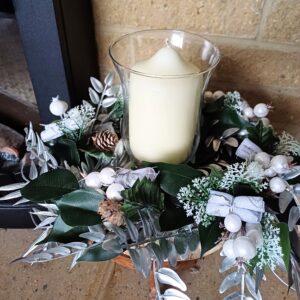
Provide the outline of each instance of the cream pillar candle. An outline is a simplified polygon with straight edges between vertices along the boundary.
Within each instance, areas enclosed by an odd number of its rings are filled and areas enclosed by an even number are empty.
[[[200,95],[203,83],[202,76],[190,76],[184,77],[184,75],[190,74],[199,73],[199,68],[194,65],[183,60],[177,51],[170,46],[162,48],[147,60],[137,63],[132,69],[139,72],[153,75],[152,77],[132,73],[130,77],[129,90],[129,141],[131,150],[135,158],[142,161],[156,162],[180,163],[185,161],[191,152],[198,120],[200,100]],[[168,76],[180,75],[183,77],[175,78],[167,77]]]

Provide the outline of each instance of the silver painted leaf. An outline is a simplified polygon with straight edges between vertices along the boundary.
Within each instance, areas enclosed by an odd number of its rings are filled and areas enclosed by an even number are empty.
[[[48,172],[49,170],[48,165],[45,161],[45,163],[43,163],[41,168],[40,171],[40,175]]]
[[[177,252],[174,244],[172,242],[171,244],[171,251],[169,253],[168,257],[168,261],[171,267],[175,268],[176,267],[177,259]]]
[[[58,247],[51,248],[47,250],[47,254],[48,253],[56,255],[66,256],[70,254],[71,254],[70,248],[69,250],[67,247],[62,246],[58,246]]]
[[[182,292],[177,290],[178,289],[170,288],[166,290],[163,295],[163,299],[176,300],[190,300],[190,299],[187,295]]]
[[[241,283],[242,277],[242,276],[241,272],[233,272],[225,277],[220,286],[219,291],[221,294],[228,290],[228,289]]]
[[[152,235],[152,227],[150,223],[149,222],[148,218],[146,217],[144,212],[140,210],[138,210],[139,215],[142,222],[142,224],[144,235],[146,238],[150,238]]]
[[[242,293],[239,292],[234,292],[226,296],[223,300],[248,300],[247,297],[246,297],[240,294]],[[248,299],[250,300],[252,298]]]
[[[185,254],[187,249],[186,236],[184,235],[177,235],[174,239],[174,243],[176,250],[176,252],[180,255],[181,255]]]
[[[293,199],[293,195],[289,192],[287,191],[282,192],[279,196],[279,208],[281,213],[284,213],[290,203]]]
[[[92,102],[93,103],[97,105],[99,104],[100,100],[99,96],[95,90],[93,88],[89,87],[88,90],[90,99]]]
[[[230,129],[227,129],[223,132],[222,137],[222,138],[226,138],[236,133],[241,129],[239,128],[228,128]]]
[[[42,155],[42,154],[44,150],[44,145],[41,139],[38,134],[36,134],[37,140],[37,154],[38,156]]]
[[[56,217],[49,217],[47,218],[36,226],[34,229],[34,230],[42,228],[47,226],[48,225],[52,224],[56,219]]]
[[[138,249],[141,265],[141,271],[144,277],[147,278],[149,277],[151,270],[152,263],[151,258],[151,256],[147,248],[145,247]]]
[[[25,262],[32,263],[37,262],[48,261],[53,259],[53,255],[49,253],[46,253],[42,252],[23,258],[22,261]]]
[[[221,273],[225,272],[234,266],[235,266],[236,262],[236,259],[235,258],[231,258],[225,257],[225,258],[222,262],[220,266],[219,271]]]
[[[90,81],[92,85],[92,86],[98,93],[102,93],[103,89],[103,85],[99,80],[94,77],[90,77]]]
[[[27,185],[27,183],[23,183],[23,182],[21,183],[16,183],[3,186],[0,186],[0,191],[11,191],[15,190],[20,189]]]
[[[79,251],[75,254],[69,269],[70,271],[76,266],[78,258],[82,255],[84,251]]]
[[[294,194],[298,197],[300,197],[300,184],[298,184],[300,183],[296,184],[293,186],[293,190]]]
[[[17,206],[17,205],[30,202],[30,200],[23,198],[20,199],[20,200],[13,204],[13,206]]]
[[[164,260],[164,256],[161,250],[159,245],[155,243],[152,243],[147,245],[147,248],[151,248],[153,253],[154,253],[155,256],[159,265],[159,267],[162,267],[163,265]]]
[[[95,224],[97,225],[88,226],[89,231],[92,232],[100,232],[104,234],[105,234],[105,231],[102,225],[100,224]]]
[[[116,253],[120,253],[122,252],[122,248],[121,246],[118,238],[113,239],[105,240],[102,244],[103,249],[109,251],[115,252]]]
[[[290,209],[288,223],[289,231],[292,231],[294,228],[296,224],[300,217],[300,207],[298,206],[294,206]]]
[[[24,253],[23,257],[25,257],[35,249],[39,246],[37,244],[44,240],[48,235],[48,234],[50,231],[50,229],[46,229],[40,236],[35,239],[29,248],[26,252],[27,253]]]
[[[19,191],[16,191],[12,192],[0,198],[0,201],[5,201],[21,197],[21,192]]]
[[[81,234],[80,233],[79,237],[96,242],[102,242],[105,237],[105,236],[106,235],[101,232],[86,232]]]
[[[31,162],[29,174],[29,178],[32,180],[37,178],[38,177],[38,173],[37,168],[33,160]]]
[[[102,102],[102,106],[105,108],[107,108],[113,105],[117,100],[117,98],[115,97],[107,97],[109,98],[105,98]]]
[[[300,166],[293,166],[290,170],[282,175],[282,178],[285,180],[290,180],[295,178],[299,176],[300,176]]]
[[[128,250],[131,258],[137,271],[140,272],[141,272],[142,269],[141,264],[140,257],[140,253],[135,249],[130,249]]]
[[[262,280],[267,280],[263,277],[265,277],[264,273],[264,269],[256,268],[255,269],[255,292],[257,293],[260,287]]]
[[[53,217],[57,217],[57,214],[54,213],[50,211],[34,211],[29,213],[31,213],[31,214],[39,216],[44,216]]]
[[[187,289],[186,285],[181,279],[175,271],[169,268],[160,268],[156,273],[155,271],[155,275],[157,279],[160,283],[170,285],[175,287],[183,291],[186,291]]]
[[[127,217],[125,220],[128,233],[130,238],[133,242],[137,242],[138,238],[138,230],[134,223],[129,219]]]
[[[109,97],[117,95],[118,92],[120,88],[120,86],[116,85],[114,86],[112,86],[106,89],[105,94],[105,95]]]
[[[81,250],[87,248],[87,244],[80,242],[71,242],[63,245],[66,247],[69,247],[77,250]]]
[[[47,154],[47,158],[48,162],[50,160],[51,163],[54,168],[56,168],[58,166],[58,162],[57,161],[53,155],[46,151],[44,151],[44,154],[48,153]]]
[[[110,85],[111,87],[114,77],[114,76],[113,72],[111,72],[107,74],[104,80],[105,85],[109,87]]]
[[[46,203],[42,203],[38,205],[46,208],[49,210],[58,210],[58,208],[56,204]]]
[[[114,231],[119,238],[121,244],[122,243],[126,243],[127,241],[127,236],[124,230],[121,228],[113,224],[111,224],[110,227],[110,229]]]
[[[251,295],[256,299],[254,300],[262,300],[262,299],[261,295],[259,291],[256,294],[255,287],[255,280],[251,277],[249,273],[247,273],[246,272],[245,277],[246,286]]]

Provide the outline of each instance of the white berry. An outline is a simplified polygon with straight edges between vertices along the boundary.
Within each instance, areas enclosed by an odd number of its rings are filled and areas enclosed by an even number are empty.
[[[226,241],[225,241],[223,245],[223,251],[224,255],[228,257],[229,258],[236,258],[235,255],[233,247],[234,241],[235,240],[230,239]]]
[[[267,177],[273,177],[277,175],[276,171],[271,167],[269,168],[264,171],[264,175]]]
[[[242,225],[241,219],[238,215],[233,213],[230,213],[225,217],[224,222],[225,228],[230,232],[237,232],[241,229],[241,225]]]
[[[286,188],[286,182],[282,179],[279,177],[275,177],[271,179],[269,183],[270,188],[272,192],[277,193],[282,193]]]
[[[58,96],[54,98],[52,98],[52,102],[50,104],[49,109],[52,114],[56,116],[60,116],[64,114],[68,108],[68,103],[64,101],[58,99]]]
[[[289,163],[288,158],[284,155],[276,155],[278,156],[274,156],[271,161],[271,166],[278,174],[282,174],[289,170]]]
[[[210,91],[206,91],[204,94],[204,98],[205,102],[209,103],[214,101],[213,97],[213,93]]]
[[[252,108],[250,107],[246,107],[243,111],[244,116],[245,116],[250,119],[254,117],[255,116]]]
[[[255,161],[261,164],[264,168],[268,168],[270,165],[270,160],[271,162],[270,155],[268,153],[264,152],[259,152],[261,153],[257,153],[254,158]]]
[[[269,109],[267,105],[263,103],[260,103],[255,106],[253,111],[255,116],[259,118],[262,118],[267,116],[269,112]]]
[[[235,239],[233,246],[234,252],[236,257],[240,257],[245,259],[246,260],[250,260],[255,257],[256,253],[256,248],[254,244],[250,238],[245,236],[241,236]]]
[[[213,94],[213,99],[216,100],[220,98],[225,95],[223,91],[215,91]]]
[[[107,168],[103,168],[100,173],[100,181],[101,181],[103,185],[109,185],[113,183],[115,179],[116,175],[116,173],[112,168],[106,167]]]
[[[91,172],[84,178],[86,186],[92,188],[96,188],[96,189],[100,188],[102,184],[100,179],[99,172]]]
[[[123,198],[120,192],[124,190],[124,188],[121,184],[117,183],[110,184],[106,191],[106,197],[111,200],[115,200],[119,201],[123,199]]]

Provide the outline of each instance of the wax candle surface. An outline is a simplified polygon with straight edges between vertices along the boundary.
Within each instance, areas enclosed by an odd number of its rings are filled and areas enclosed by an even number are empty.
[[[186,160],[191,152],[197,124],[198,120],[201,88],[203,83],[202,76],[171,78],[158,78],[140,75],[132,73],[130,77],[129,90],[129,141],[131,150],[135,158],[142,161],[157,162],[180,163]],[[138,63],[132,67],[135,71],[160,76],[185,75],[199,72],[198,67],[183,60],[177,51],[171,47],[163,47],[149,59]]]

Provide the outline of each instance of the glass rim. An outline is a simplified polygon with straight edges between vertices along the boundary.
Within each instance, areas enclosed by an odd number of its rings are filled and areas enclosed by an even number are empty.
[[[187,31],[171,29],[145,29],[147,30],[142,30],[129,33],[121,36],[109,46],[109,55],[113,62],[115,64],[122,68],[127,70],[132,73],[143,76],[147,77],[158,78],[173,79],[191,77],[197,77],[204,74],[208,73],[214,69],[218,64],[220,62],[221,56],[220,52],[217,46],[209,40],[201,35],[193,33]],[[149,32],[176,32],[191,35],[197,38],[207,42],[211,44],[211,45],[216,51],[218,55],[216,60],[213,64],[203,71],[194,73],[190,73],[178,75],[159,75],[141,72],[133,69],[127,66],[122,64],[114,57],[113,53],[113,48],[116,44],[125,39],[131,36],[142,33],[147,33]]]

